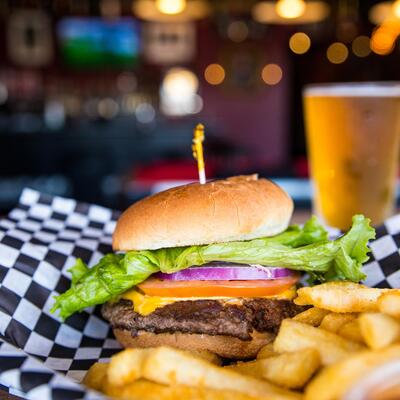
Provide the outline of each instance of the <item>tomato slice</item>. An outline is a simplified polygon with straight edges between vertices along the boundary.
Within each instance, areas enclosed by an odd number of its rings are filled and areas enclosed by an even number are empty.
[[[291,287],[299,280],[299,275],[296,275],[284,278],[272,280],[255,280],[233,281],[219,281],[215,280],[207,281],[179,281],[161,280],[154,278],[150,278],[138,285],[139,289],[143,291],[146,295],[166,297],[254,297],[278,295]]]

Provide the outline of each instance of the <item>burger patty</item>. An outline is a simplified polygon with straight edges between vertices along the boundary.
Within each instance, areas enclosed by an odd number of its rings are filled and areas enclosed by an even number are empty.
[[[283,319],[292,317],[305,309],[287,300],[280,300],[257,298],[244,300],[240,305],[226,303],[216,300],[179,301],[159,308],[147,316],[136,313],[130,300],[122,299],[117,302],[103,304],[102,309],[103,317],[108,320],[113,328],[122,329],[131,331],[132,336],[136,336],[138,331],[145,331],[155,333],[171,333],[175,332],[232,336],[244,340],[251,340],[251,333],[255,330],[259,332],[275,332]]]

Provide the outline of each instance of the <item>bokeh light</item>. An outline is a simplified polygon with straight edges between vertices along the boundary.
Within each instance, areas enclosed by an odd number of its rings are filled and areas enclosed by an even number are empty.
[[[182,68],[171,68],[166,74],[163,80],[160,91],[161,103],[161,109],[164,114],[172,116],[181,116],[197,112],[199,108],[198,104],[199,102],[197,92],[199,84],[197,77],[192,71]]]
[[[278,84],[281,80],[283,76],[283,72],[281,67],[279,65],[275,64],[269,64],[265,65],[262,71],[261,76],[264,82],[268,85],[274,85]]]
[[[184,11],[184,10],[186,6],[186,0],[156,0],[156,6],[158,10],[162,13],[170,15],[178,14]]]
[[[370,46],[373,52],[379,55],[387,55],[391,53],[395,47],[395,43],[400,33],[400,22],[396,21],[386,21],[374,31],[371,37]]]
[[[232,21],[228,26],[227,30],[227,34],[228,38],[234,42],[239,43],[240,43],[246,40],[248,36],[249,32],[249,30],[247,24],[243,21]]]
[[[358,57],[367,57],[371,52],[370,42],[370,38],[367,36],[363,36],[363,35],[355,38],[352,43],[352,50],[354,54]]]
[[[223,67],[219,64],[214,63],[207,66],[204,72],[204,77],[207,82],[212,85],[218,85],[222,83],[224,81],[225,77],[225,71]]]
[[[344,62],[348,57],[349,52],[345,44],[344,44],[340,42],[335,42],[330,45],[327,50],[326,54],[329,61],[334,64],[340,64]]]
[[[398,18],[400,18],[400,0],[396,0],[396,2],[395,0],[392,6],[393,14]]]
[[[289,42],[289,46],[292,51],[297,54],[303,54],[307,52],[310,48],[311,44],[311,40],[310,38],[306,33],[302,32],[297,32],[291,36]]]
[[[276,4],[276,10],[277,14],[283,18],[291,19],[300,17],[300,16],[304,14],[306,7],[305,1],[303,0],[279,0]]]

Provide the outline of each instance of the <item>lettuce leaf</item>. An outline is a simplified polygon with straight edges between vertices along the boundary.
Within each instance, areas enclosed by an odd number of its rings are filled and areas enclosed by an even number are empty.
[[[76,312],[88,307],[114,299],[125,291],[142,282],[152,274],[159,271],[171,273],[196,265],[200,265],[213,261],[222,261],[249,264],[260,264],[308,272],[314,281],[343,280],[351,280],[357,282],[365,277],[360,267],[368,258],[368,241],[375,237],[375,231],[369,224],[370,220],[361,215],[355,215],[351,229],[346,234],[335,240],[328,240],[328,234],[313,216],[303,227],[292,226],[279,235],[247,241],[220,243],[201,246],[193,246],[141,251],[131,251],[124,254],[108,254],[101,259],[98,264],[89,269],[80,259],[71,270],[72,276],[72,284],[70,289],[57,297],[51,312],[59,311],[59,315],[64,319]]]

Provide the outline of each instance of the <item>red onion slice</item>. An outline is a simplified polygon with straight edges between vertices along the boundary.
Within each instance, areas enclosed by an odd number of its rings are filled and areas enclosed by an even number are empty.
[[[224,281],[235,280],[270,280],[283,278],[294,275],[294,272],[285,268],[269,267],[258,265],[251,265],[228,263],[215,262],[202,265],[203,266],[193,266],[178,272],[169,274],[160,272],[154,275],[154,277],[162,280],[185,281],[195,280],[199,281],[220,280]]]

